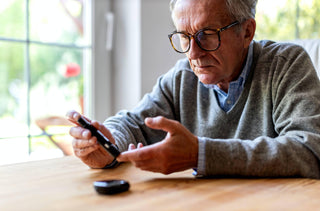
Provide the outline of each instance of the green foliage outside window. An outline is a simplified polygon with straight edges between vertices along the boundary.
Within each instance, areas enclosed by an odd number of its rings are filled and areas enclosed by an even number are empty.
[[[56,89],[70,88],[71,84],[78,83],[80,88],[82,81],[82,74],[75,77],[66,78],[63,72],[66,71],[66,65],[73,62],[82,66],[83,52],[81,49],[76,49],[46,45],[45,43],[58,43],[74,45],[78,43],[81,39],[82,34],[78,31],[77,26],[70,24],[70,17],[65,13],[65,21],[61,22],[58,18],[62,15],[57,13],[57,17],[49,17],[44,16],[51,10],[64,10],[63,5],[55,0],[44,1],[34,0],[30,0],[29,31],[29,39],[32,41],[38,41],[44,44],[29,44],[29,58],[26,58],[26,45],[22,42],[0,41],[0,74],[1,78],[0,93],[0,97],[4,103],[1,103],[0,110],[0,117],[13,114],[18,105],[14,106],[7,106],[19,103],[12,92],[13,87],[19,88],[22,94],[29,84],[30,91],[42,83],[43,89],[50,89],[51,84],[56,84]],[[9,0],[0,7],[0,37],[13,39],[22,41],[27,39],[26,28],[26,21],[25,0]],[[43,36],[47,30],[60,31],[53,36],[51,32],[46,35],[50,37]],[[70,11],[76,16],[81,16],[81,8],[77,10]],[[57,18],[58,24],[61,28],[55,29],[56,25],[49,25]],[[59,8],[50,8],[51,5],[57,6]],[[28,64],[31,72],[27,72]],[[41,9],[40,5],[45,6]],[[74,90],[75,93],[80,90]],[[73,0],[74,4],[77,1]]]
[[[83,73],[86,56],[90,50],[89,44],[85,39],[83,32],[83,8],[85,0],[5,0],[0,5],[0,90],[0,128],[0,163],[6,160],[19,158],[24,159],[26,155],[36,151],[36,149],[49,143],[46,137],[35,123],[37,119],[56,115],[64,116],[67,110],[72,108],[81,110],[80,102],[83,91]],[[17,142],[21,148],[16,150]],[[27,17],[27,8],[30,10]]]
[[[286,40],[303,39],[318,39],[320,36],[320,1],[318,0],[272,0],[258,0],[258,6],[256,19],[257,25],[256,39]]]

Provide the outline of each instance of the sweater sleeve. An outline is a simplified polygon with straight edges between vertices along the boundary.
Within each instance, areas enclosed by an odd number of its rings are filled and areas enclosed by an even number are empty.
[[[215,139],[204,137],[200,137],[205,143],[205,171],[204,175],[223,175],[242,176],[265,177],[299,177],[320,178],[320,89],[319,80],[309,57],[301,48],[297,47],[286,55],[277,55],[269,69],[276,69],[272,75],[271,90],[272,94],[271,105],[266,107],[264,111],[272,112],[272,122],[263,122],[263,115],[261,122],[266,124],[273,125],[274,129],[277,134],[275,137],[265,136],[260,136],[250,140],[240,139]],[[257,100],[257,103],[265,103]]]
[[[167,73],[159,78],[151,93],[146,94],[143,98],[138,104],[135,108],[129,111],[125,110],[120,111],[116,115],[109,118],[105,120],[104,125],[109,129],[113,136],[120,151],[125,151],[128,149],[128,145],[132,143],[136,145],[140,142],[144,145],[152,144],[162,140],[166,136],[165,132],[158,130],[154,130],[149,128],[145,125],[144,120],[147,117],[153,117],[161,115],[170,119],[174,119],[175,117],[174,111],[172,103],[172,78],[175,73],[175,69],[174,68]]]

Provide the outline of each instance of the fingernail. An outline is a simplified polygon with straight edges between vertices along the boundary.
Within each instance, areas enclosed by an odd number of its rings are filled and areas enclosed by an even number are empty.
[[[147,117],[145,120],[145,121],[147,124],[151,124],[153,120],[153,118]]]
[[[89,131],[85,130],[82,134],[82,135],[84,138],[88,138],[89,136]]]
[[[129,150],[135,149],[134,148],[134,144],[130,144],[128,148],[129,148]]]

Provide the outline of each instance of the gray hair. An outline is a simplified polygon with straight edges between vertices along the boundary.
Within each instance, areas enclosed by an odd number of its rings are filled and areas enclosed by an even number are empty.
[[[256,10],[256,5],[258,0],[225,0],[228,11],[232,18],[233,16],[237,21],[242,22],[248,19],[252,18],[254,19],[255,18]],[[170,8],[171,12],[173,11],[177,0],[171,0],[170,3]]]

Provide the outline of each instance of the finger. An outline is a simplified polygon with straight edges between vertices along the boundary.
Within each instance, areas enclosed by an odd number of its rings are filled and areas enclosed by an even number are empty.
[[[100,122],[96,121],[97,120],[92,120],[91,122],[91,126],[92,124],[96,129],[101,130],[101,126]]]
[[[142,143],[138,143],[137,148],[139,149],[143,147],[143,144]]]
[[[78,121],[81,116],[89,122],[91,122],[91,120],[86,117],[82,115],[78,112],[73,110],[69,111],[68,111],[66,115],[67,119],[71,122],[79,126],[80,126],[78,122]]]
[[[133,160],[133,154],[136,153],[136,149],[131,149],[131,150],[124,152],[123,152],[117,157],[117,161],[120,162],[131,162],[129,161]]]
[[[69,133],[72,136],[77,139],[90,139],[91,137],[91,132],[88,130],[78,126],[76,127],[74,127],[70,128]]]
[[[94,145],[97,145],[98,144],[97,141],[96,137],[93,137],[87,140],[79,139],[74,139],[73,143],[72,144],[73,148],[76,149],[80,149],[90,147]]]
[[[77,124],[77,121],[81,115],[81,114],[74,110],[71,110],[67,112],[66,116],[68,120],[75,124]]]
[[[114,145],[115,143],[115,141],[111,133],[104,125],[97,121],[93,120],[91,123],[94,127],[101,131]]]
[[[128,150],[132,150],[136,149],[135,145],[133,144],[129,144],[128,149]]]
[[[91,146],[83,148],[78,148],[74,149],[74,154],[78,157],[84,157],[95,151],[100,147],[98,146],[100,145],[96,144]]]
[[[149,118],[151,117],[145,119],[145,124],[149,127],[153,129],[163,130],[164,131],[172,133],[177,132],[175,131],[179,130],[179,124],[177,121],[168,119],[164,117],[160,116],[152,118]]]
[[[146,160],[150,159],[154,154],[154,147],[152,146],[149,146],[138,149],[130,150],[131,151],[122,152],[117,158],[118,161],[121,162],[135,162],[139,161]]]
[[[85,129],[80,126],[76,127],[74,127],[70,128],[69,133],[72,136],[77,139],[90,139],[92,135],[91,131],[87,129]],[[92,121],[91,123],[94,127],[98,129],[104,134],[105,134],[108,139],[113,143],[115,143],[115,142],[110,132],[110,131],[97,121]]]

